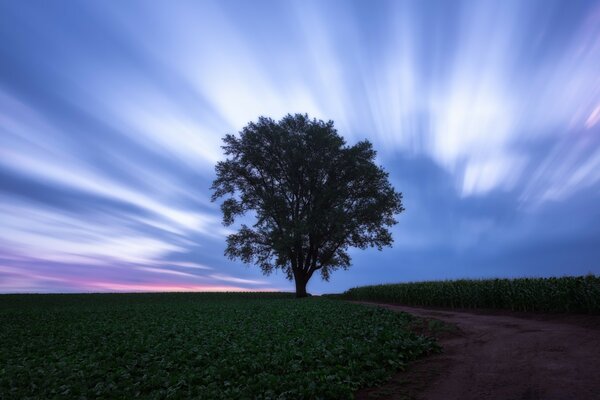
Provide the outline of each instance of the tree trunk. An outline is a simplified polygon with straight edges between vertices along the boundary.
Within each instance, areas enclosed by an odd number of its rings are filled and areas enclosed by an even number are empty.
[[[308,280],[309,279],[302,274],[298,272],[295,276],[296,294],[296,298],[300,298],[307,297],[306,287]]]

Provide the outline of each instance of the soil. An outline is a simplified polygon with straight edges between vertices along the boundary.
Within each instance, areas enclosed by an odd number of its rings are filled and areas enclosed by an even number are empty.
[[[375,399],[480,400],[484,399],[519,400],[600,400],[600,316],[553,314],[516,313],[495,311],[473,312],[419,308],[395,305],[377,304],[382,307],[397,311],[407,312],[422,318],[439,320],[456,328],[439,330],[436,334],[443,349],[443,353],[429,356],[411,365],[408,371],[397,374],[391,381],[379,387],[363,390],[357,393],[356,399]]]

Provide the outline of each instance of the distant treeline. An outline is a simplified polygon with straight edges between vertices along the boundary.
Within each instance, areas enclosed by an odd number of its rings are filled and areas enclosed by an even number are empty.
[[[417,306],[502,309],[518,311],[568,312],[600,314],[600,277],[591,275],[575,277],[467,280],[454,280],[377,285],[353,288],[340,295],[343,299],[394,303]]]

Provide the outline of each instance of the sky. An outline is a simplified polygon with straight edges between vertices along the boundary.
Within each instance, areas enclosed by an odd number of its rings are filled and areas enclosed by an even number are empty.
[[[209,201],[215,163],[223,158],[220,139],[262,116],[279,119],[288,113],[307,113],[312,117],[332,121],[349,144],[370,139],[396,190],[403,192],[405,209],[392,231],[395,241],[393,248],[351,251],[352,268],[334,273],[328,283],[315,276],[307,286],[312,293],[332,293],[367,284],[439,279],[600,274],[600,1],[509,0],[505,1],[369,1],[295,0],[277,1],[76,1],[0,0],[0,293],[29,292],[175,291],[202,290],[294,290],[281,272],[264,277],[256,267],[229,260],[223,255],[228,228],[222,226],[219,205]]]

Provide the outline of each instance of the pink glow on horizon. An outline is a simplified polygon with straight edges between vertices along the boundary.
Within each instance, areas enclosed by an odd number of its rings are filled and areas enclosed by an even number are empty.
[[[175,284],[153,283],[142,283],[138,284],[132,283],[103,282],[97,281],[90,281],[88,282],[80,282],[81,286],[93,291],[124,292],[242,292],[265,291],[272,292],[278,290],[273,288],[259,288],[261,290],[232,286],[198,285]]]
[[[72,270],[66,270],[56,271],[44,264],[33,264],[33,268],[27,269],[23,268],[18,265],[4,265],[0,259],[0,293],[26,293],[39,292],[74,293],[97,292],[225,292],[282,291],[282,288],[267,287],[260,285],[261,281],[239,279],[223,274],[215,277],[198,275],[193,275],[165,269],[139,268],[132,268],[124,270],[117,267],[99,270],[93,266],[83,269],[78,269],[79,275]],[[232,281],[235,285],[230,285],[219,281]],[[125,272],[135,274],[136,279],[132,281],[132,276]],[[202,282],[188,282],[191,279],[204,281]],[[158,276],[153,272],[166,273]],[[143,272],[151,272],[148,276]],[[243,284],[238,287],[235,283]],[[104,272],[106,276],[100,276]]]

